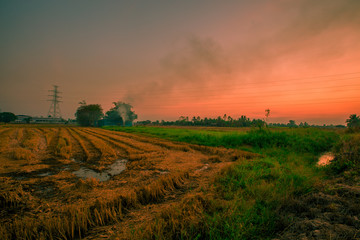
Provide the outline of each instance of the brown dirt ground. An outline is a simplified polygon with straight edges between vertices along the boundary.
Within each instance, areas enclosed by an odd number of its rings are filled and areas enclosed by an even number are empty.
[[[284,217],[283,222],[287,226],[283,232],[279,233],[277,239],[285,240],[286,239],[299,239],[303,240],[322,239],[360,239],[360,178],[358,177],[349,181],[342,177],[338,177],[324,181],[316,186],[316,190],[309,194],[293,200],[283,205],[279,212]]]

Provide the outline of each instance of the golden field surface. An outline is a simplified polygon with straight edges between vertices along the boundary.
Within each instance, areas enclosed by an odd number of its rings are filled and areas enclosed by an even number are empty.
[[[230,165],[233,161],[252,158],[254,154],[236,150],[209,147],[169,141],[161,139],[120,132],[115,132],[97,128],[57,126],[49,126],[1,125],[0,130],[0,239],[105,239],[115,234],[117,238],[130,239],[135,231],[153,221],[157,214],[164,209],[169,208],[190,196],[194,196],[204,188],[207,188],[212,178],[222,167]],[[93,173],[108,177],[105,179],[88,178],[75,174],[85,169]],[[121,173],[112,173],[110,167],[120,160],[127,166]]]

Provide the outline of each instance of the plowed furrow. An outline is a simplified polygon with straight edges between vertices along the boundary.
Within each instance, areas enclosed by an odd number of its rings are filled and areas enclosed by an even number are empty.
[[[109,151],[109,149],[114,149],[112,150],[116,152],[116,156],[118,156],[122,158],[128,158],[132,155],[140,153],[136,149],[132,149],[125,145],[117,142],[110,139],[105,136],[102,136],[90,131],[84,128],[80,130],[82,131],[95,141],[96,141],[98,145],[102,146],[106,146],[107,150],[106,149],[104,150]]]
[[[18,129],[14,129],[14,131],[12,131],[9,137],[9,147],[11,148],[20,147],[21,140],[23,136],[23,129],[21,128],[16,128]],[[19,140],[20,138],[20,142]]]
[[[19,146],[21,146],[21,144],[24,138],[24,128],[19,128],[17,132],[16,131],[16,135],[13,136],[13,138],[15,141],[14,143]]]
[[[37,128],[38,131],[41,132],[42,136],[45,141],[45,145],[47,148],[48,142],[49,144],[47,137],[48,139],[47,133],[44,128]]]
[[[73,148],[72,157],[75,159],[79,159],[83,161],[85,161],[90,158],[90,154],[81,138],[70,128],[66,128],[66,130],[69,136],[70,136],[70,140],[73,146]]]
[[[33,152],[37,152],[39,151],[40,137],[38,133],[39,132],[34,131],[34,129],[32,129],[26,128],[24,132],[24,137],[21,143],[21,146],[30,150]]]
[[[101,133],[89,130],[86,130],[87,133],[92,134],[114,145],[114,146],[124,150],[127,154],[135,154],[139,153],[150,152],[147,150],[142,148],[126,142],[122,141],[119,139],[109,136],[105,134],[101,134]]]
[[[56,151],[55,153],[57,143],[58,143],[60,131],[60,128],[56,128],[56,130],[57,131],[53,132],[54,131],[48,132],[47,136],[48,143],[47,150],[48,154],[54,157],[56,156]]]
[[[89,152],[90,153],[90,157],[89,160],[94,161],[100,161],[102,158],[107,157],[106,154],[106,150],[104,150],[104,142],[99,141],[90,136],[79,129],[77,128],[72,128],[73,131],[83,140],[85,147]]]
[[[155,145],[169,150],[188,151],[192,150],[195,151],[200,152],[204,154],[212,156],[213,155],[220,155],[224,154],[224,152],[228,153],[227,150],[218,148],[208,147],[207,146],[184,143],[176,142],[172,142],[154,137],[147,137],[123,132],[113,131],[115,135],[123,137],[127,139],[132,139],[139,142],[146,143],[147,143],[154,146]],[[102,130],[105,131],[110,131],[108,130]]]
[[[12,128],[10,128],[2,132],[0,140],[0,154],[4,153],[8,151],[12,140],[11,140],[14,135],[16,131],[16,129]]]
[[[3,133],[7,133],[5,132],[11,129],[7,128],[0,128],[0,135],[1,137]]]
[[[164,140],[153,137],[143,137],[135,134],[131,134],[122,132],[115,132],[114,130],[114,134],[121,136],[125,138],[131,139],[135,140],[139,142],[147,143],[165,148],[169,150],[187,151],[191,150],[190,149],[187,144],[178,143],[174,143]]]
[[[127,145],[132,148],[140,150],[146,152],[151,152],[158,151],[162,149],[161,147],[153,144],[149,142],[145,142],[136,140],[134,138],[130,138],[119,135],[112,131],[107,130],[97,129],[96,133],[109,138],[115,141],[120,142]]]
[[[47,146],[46,136],[45,135],[43,131],[40,130],[42,129],[37,128],[33,128],[33,131],[37,133],[35,134],[38,134],[39,138],[39,145],[38,147],[41,152],[45,150]]]
[[[57,141],[58,136],[59,132],[59,128],[45,128],[41,130],[43,130],[47,145],[47,151],[50,152],[51,152],[51,149],[53,146]]]

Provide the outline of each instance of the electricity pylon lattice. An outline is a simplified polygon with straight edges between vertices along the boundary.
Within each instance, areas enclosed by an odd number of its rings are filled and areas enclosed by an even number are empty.
[[[48,91],[52,93],[52,94],[47,96],[51,97],[51,99],[47,100],[51,102],[51,103],[48,114],[49,117],[54,118],[61,118],[61,114],[59,105],[61,97],[59,94],[62,93],[58,91],[58,86],[54,85],[54,89]]]

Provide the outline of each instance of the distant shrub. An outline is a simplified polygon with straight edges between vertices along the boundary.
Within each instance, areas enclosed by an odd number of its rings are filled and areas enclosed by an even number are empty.
[[[355,115],[357,114],[353,114],[348,117],[350,118],[346,120],[347,125],[348,129],[348,132],[352,133],[356,132],[360,132],[360,116]]]
[[[360,171],[360,134],[352,134],[350,135],[346,135],[334,146],[333,151],[335,155],[335,159],[332,162],[329,167],[332,171],[336,173],[340,173],[347,170],[351,170]]]

